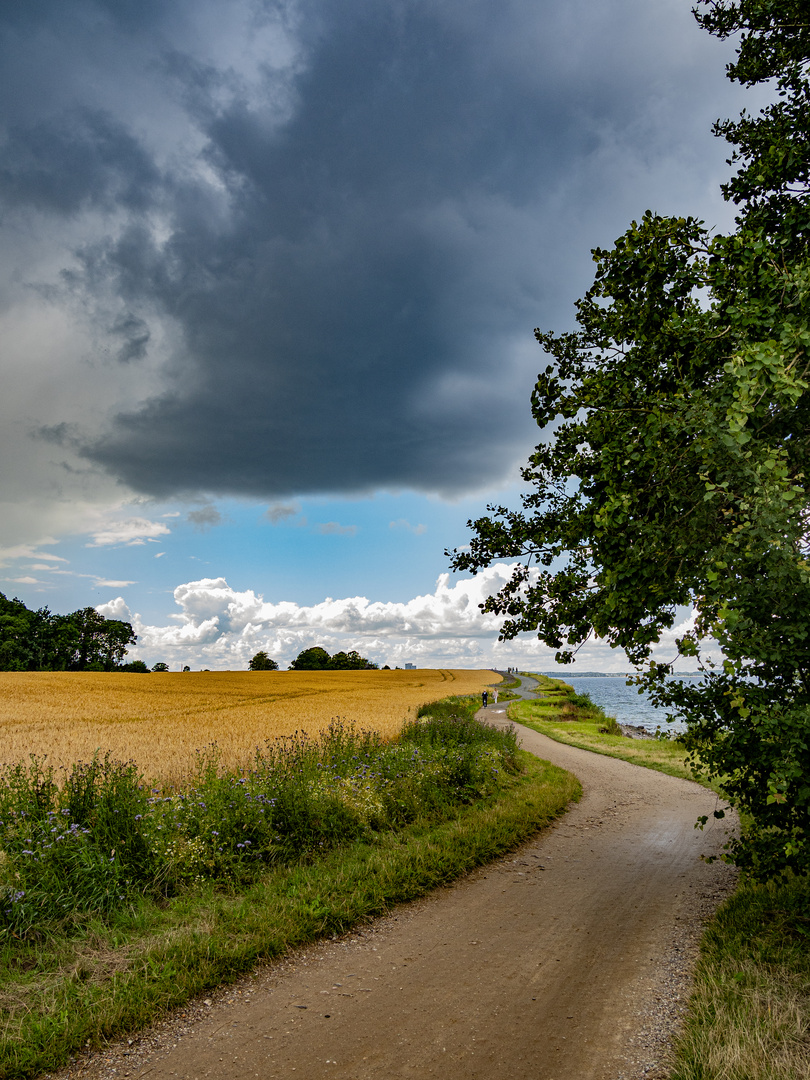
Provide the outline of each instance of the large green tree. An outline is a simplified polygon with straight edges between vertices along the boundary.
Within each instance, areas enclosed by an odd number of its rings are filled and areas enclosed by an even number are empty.
[[[37,670],[48,665],[52,617],[47,608],[34,611],[17,599],[9,599],[0,592],[0,670],[13,671]]]
[[[137,640],[130,623],[117,620],[107,619],[90,606],[65,616],[56,616],[55,621],[55,639],[57,643],[55,654],[60,657],[60,666],[68,670],[113,670],[122,664],[128,645],[135,644]]]
[[[737,227],[730,235],[710,235],[697,220],[644,214],[608,251],[596,250],[596,282],[577,306],[578,331],[559,335],[535,331],[538,341],[553,361],[539,377],[531,403],[544,437],[523,473],[531,488],[520,512],[496,506],[474,523],[471,545],[452,554],[454,569],[476,571],[498,559],[520,560],[511,582],[483,607],[504,617],[502,637],[533,630],[566,662],[591,634],[625,650],[657,700],[686,721],[692,754],[709,774],[722,777],[728,796],[754,823],[728,850],[737,863],[763,879],[787,868],[810,871],[810,577],[806,464],[810,437],[810,261],[808,254],[810,147],[810,31],[807,3],[795,0],[701,3],[696,18],[712,35],[738,35],[738,52],[728,76],[747,85],[769,83],[777,89],[772,104],[757,115],[718,123],[715,132],[731,142],[737,171],[722,190],[738,206]],[[695,609],[694,624],[676,644],[679,654],[697,659],[705,672],[700,686],[666,680],[672,664],[650,662],[651,650],[684,606]],[[713,666],[704,657],[719,642],[724,659]]]
[[[290,665],[291,670],[347,670],[376,669],[377,665],[359,655],[356,650],[352,650],[348,653],[340,651],[332,656],[322,647],[313,647],[302,651]]]
[[[290,665],[290,670],[328,670],[330,657],[327,651],[322,647],[311,647],[300,652]]]
[[[269,656],[266,651],[262,650],[254,655],[249,663],[249,670],[254,671],[267,671],[278,670],[279,664]]]
[[[137,640],[130,623],[105,618],[92,608],[81,609],[68,615],[52,614],[46,607],[33,612],[17,599],[10,600],[0,592],[0,670],[34,671],[39,670],[113,670],[121,666],[128,647]]]
[[[329,664],[329,668],[333,670],[355,670],[376,669],[378,666],[362,656],[355,650],[351,650],[347,653],[344,651],[340,651],[330,657]]]

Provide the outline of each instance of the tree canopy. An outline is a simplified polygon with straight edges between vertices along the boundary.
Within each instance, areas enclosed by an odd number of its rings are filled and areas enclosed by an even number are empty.
[[[69,671],[112,670],[120,667],[129,645],[137,640],[130,623],[106,618],[90,607],[65,615],[52,614],[46,607],[33,612],[17,598],[10,600],[0,592],[0,670],[15,671],[38,670],[65,670]]]
[[[329,661],[329,668],[333,670],[351,670],[376,669],[378,666],[362,656],[355,650],[351,650],[348,652],[340,651],[332,655]]]
[[[775,82],[776,100],[757,115],[717,123],[714,132],[729,141],[737,170],[722,191],[739,208],[734,232],[712,236],[698,220],[644,213],[609,250],[595,250],[595,283],[576,306],[578,330],[562,334],[536,331],[536,338],[552,361],[538,378],[531,407],[544,436],[522,473],[531,486],[520,512],[497,506],[473,523],[471,545],[452,553],[453,569],[477,571],[499,558],[520,560],[511,581],[482,607],[504,617],[502,638],[533,630],[567,662],[592,634],[624,649],[658,702],[686,721],[693,758],[711,775],[721,777],[730,800],[750,815],[753,826],[729,845],[730,856],[758,877],[810,868],[810,576],[807,524],[810,507],[805,466],[810,437],[808,199],[810,167],[810,28],[806,3],[794,1],[703,2],[695,17],[706,30],[720,37],[739,34],[737,58],[727,74],[745,85]],[[651,650],[686,605],[694,610],[694,623],[677,642],[677,654],[697,659],[705,675],[699,686],[666,679],[673,663],[651,663]],[[714,665],[706,656],[717,643],[724,658]]]
[[[255,654],[249,663],[249,670],[254,671],[259,671],[278,670],[279,666],[277,662],[268,656],[267,652],[262,650]]]
[[[130,662],[126,663],[121,666],[120,670],[126,672],[148,674],[150,670],[144,661],[140,660]]]
[[[362,656],[355,650],[351,650],[347,653],[340,651],[332,656],[322,647],[314,647],[302,651],[290,665],[291,670],[353,670],[376,669],[377,665]]]

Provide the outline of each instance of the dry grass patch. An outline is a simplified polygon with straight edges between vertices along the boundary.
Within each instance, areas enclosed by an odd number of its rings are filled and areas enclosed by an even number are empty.
[[[98,750],[120,760],[134,760],[146,776],[181,784],[193,769],[196,750],[216,742],[224,769],[244,768],[256,746],[299,730],[315,737],[334,717],[392,738],[421,705],[451,695],[476,694],[501,679],[494,671],[443,670],[302,672],[203,672],[147,674],[120,673],[0,672],[0,734],[3,762],[10,763],[36,753],[58,767],[89,759]]]
[[[793,1080],[810,1076],[810,952],[807,947],[810,930],[810,884],[803,878],[767,885],[745,884],[721,909],[704,937],[688,1017],[675,1045],[670,1080]]]

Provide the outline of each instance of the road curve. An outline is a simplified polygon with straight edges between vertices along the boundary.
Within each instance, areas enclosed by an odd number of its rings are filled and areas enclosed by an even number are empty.
[[[498,671],[498,674],[502,675],[505,681],[516,681],[518,685],[510,688],[509,693],[520,699],[531,700],[536,699],[537,695],[536,691],[539,686],[538,680],[531,676],[521,675],[516,674],[505,671]],[[493,689],[500,689],[497,686]]]
[[[671,1005],[673,964],[698,923],[733,885],[733,871],[721,864],[706,865],[699,856],[720,849],[724,833],[695,831],[695,818],[716,808],[715,795],[694,784],[560,744],[521,726],[523,748],[574,772],[583,784],[584,796],[559,822],[511,855],[426,898],[339,940],[320,943],[225,990],[145,1039],[141,1049],[121,1047],[83,1066],[82,1076],[172,1078],[339,1080],[439,1077],[443,1080],[614,1080],[656,1076],[661,1047],[649,1030]],[[481,711],[491,723],[507,723],[504,704]]]

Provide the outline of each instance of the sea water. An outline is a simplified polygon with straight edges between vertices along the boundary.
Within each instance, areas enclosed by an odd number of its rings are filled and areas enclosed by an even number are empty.
[[[597,676],[579,677],[567,674],[560,677],[575,689],[576,693],[587,693],[595,703],[601,707],[607,715],[612,716],[620,723],[643,727],[653,732],[658,726],[664,731],[675,732],[684,729],[683,723],[666,723],[666,710],[652,705],[646,692],[639,693],[639,688],[635,685],[627,685],[624,677],[608,676]],[[682,676],[688,682],[700,682],[700,676]]]

